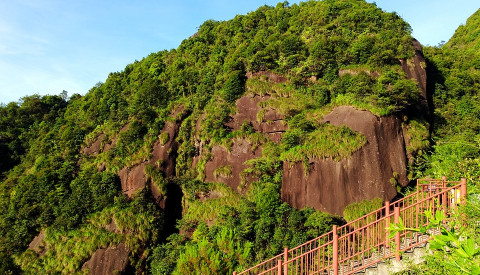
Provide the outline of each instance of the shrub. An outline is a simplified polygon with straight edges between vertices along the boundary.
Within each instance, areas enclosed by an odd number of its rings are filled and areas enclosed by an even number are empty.
[[[382,207],[383,205],[383,200],[380,198],[374,198],[370,200],[362,200],[361,202],[357,202],[350,204],[346,206],[343,212],[344,219],[348,222],[355,220],[369,213]]]
[[[166,132],[162,132],[159,136],[159,139],[160,143],[162,146],[166,144],[170,139],[169,133],[165,131]]]
[[[229,75],[227,80],[223,88],[222,94],[225,100],[229,102],[233,102],[240,96],[244,93],[245,89],[246,76],[244,71],[236,70],[238,71],[234,71]]]
[[[232,176],[232,165],[223,165],[225,166],[220,166],[215,169],[213,173],[215,178],[222,177],[228,177]]]

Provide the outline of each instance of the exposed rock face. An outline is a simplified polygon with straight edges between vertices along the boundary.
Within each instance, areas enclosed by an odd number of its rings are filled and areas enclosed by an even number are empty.
[[[165,177],[175,176],[175,165],[176,153],[178,148],[178,144],[175,139],[176,139],[181,123],[181,121],[174,122],[176,123],[167,122],[162,131],[162,133],[168,133],[168,140],[163,144],[159,141],[155,142],[152,153],[152,157],[149,163],[156,165],[164,174]],[[161,163],[155,163],[160,160],[161,160]]]
[[[229,152],[223,146],[214,146],[211,152],[212,156],[205,166],[205,181],[224,183],[236,191],[243,182],[240,173],[248,166],[244,162],[261,156],[261,147],[253,149],[248,141],[243,139],[234,140],[233,146]],[[270,108],[260,108],[259,103],[269,100],[270,96],[250,95],[244,95],[236,101],[237,112],[229,120],[225,125],[234,131],[239,130],[244,123],[251,125],[255,132],[262,133],[273,142],[279,142],[283,134],[287,128],[283,115]],[[258,112],[262,112],[262,117],[258,117]],[[245,184],[251,179],[247,177]],[[194,163],[197,163],[198,159],[194,159]]]
[[[82,270],[88,269],[89,274],[101,275],[120,274],[124,272],[128,265],[129,259],[129,251],[122,242],[121,244],[115,247],[109,247],[105,249],[98,249],[87,262],[84,263]]]
[[[131,167],[125,167],[118,172],[120,179],[123,192],[130,197],[137,191],[147,186],[148,182],[145,173],[145,166],[148,164],[155,165],[158,169],[162,171],[165,177],[170,177],[175,175],[175,162],[178,143],[174,140],[177,136],[182,120],[186,116],[182,105],[178,108],[172,111],[171,116],[176,118],[175,122],[166,122],[162,133],[168,133],[168,140],[163,144],[158,140],[154,145],[152,151],[152,156],[150,160]],[[81,149],[81,153],[88,155],[97,155],[102,152],[108,150],[116,145],[117,137],[115,137],[108,143],[104,144],[102,149],[102,144],[105,138],[105,134],[100,134],[94,142],[89,146]],[[161,206],[165,203],[162,202],[163,196],[156,186],[150,184],[152,194],[157,201]],[[128,130],[130,124],[126,123],[119,132],[124,132]],[[105,170],[105,164],[103,164],[97,169],[101,171]]]
[[[145,167],[145,163],[143,163],[130,168],[124,168],[119,171],[118,174],[120,178],[121,182],[122,191],[130,198],[136,191],[145,187],[146,185],[146,178],[144,173]]]
[[[168,133],[168,140],[162,144],[159,140],[155,142],[152,152],[152,156],[150,160],[139,164],[129,168],[126,167],[117,172],[121,180],[122,191],[130,197],[137,191],[145,187],[150,183],[152,194],[162,208],[165,203],[163,200],[163,195],[157,187],[147,181],[147,178],[145,174],[145,166],[148,164],[153,165],[161,171],[162,171],[165,178],[175,176],[175,167],[178,145],[175,139],[176,139],[182,121],[185,115],[182,107],[172,112],[171,116],[177,118],[175,122],[166,122],[162,133]]]
[[[260,148],[256,148],[253,152],[251,146],[247,141],[242,139],[235,142],[230,152],[228,152],[223,146],[214,146],[212,149],[212,158],[206,163],[205,170],[205,181],[212,182],[223,182],[234,190],[238,190],[238,187],[241,183],[241,178],[240,174],[247,166],[243,163],[250,159],[261,157],[261,152]],[[218,170],[228,170],[222,173]]]
[[[45,231],[43,230],[41,230],[37,236],[31,241],[28,247],[30,249],[34,251],[38,254],[41,255],[45,253],[44,243],[45,235]]]
[[[376,197],[391,199],[397,194],[395,186],[391,182],[392,177],[402,186],[407,184],[406,170],[408,161],[406,154],[404,137],[400,119],[393,117],[377,117],[369,112],[357,110],[352,107],[344,106],[335,109],[323,119],[334,125],[345,125],[354,130],[362,133],[367,137],[368,143],[348,159],[337,162],[331,159],[317,159],[311,160],[308,171],[304,171],[303,163],[284,163],[282,199],[297,208],[308,206],[333,213],[341,214],[345,206],[353,202]],[[161,133],[168,133],[168,140],[162,144],[159,139],[154,145],[151,159],[132,167],[120,170],[118,174],[121,180],[123,191],[130,197],[137,191],[150,184],[145,174],[145,165],[153,165],[163,172],[166,178],[175,176],[175,168],[178,145],[175,140],[185,115],[181,108],[172,112],[172,116],[176,118],[176,122],[167,122]],[[244,95],[236,101],[237,112],[225,123],[232,131],[241,129],[246,124],[252,127],[255,132],[262,133],[273,142],[280,142],[283,133],[288,129],[282,115],[270,107],[261,107],[261,103],[269,99],[270,95]],[[236,191],[242,183],[241,172],[247,167],[243,162],[261,156],[261,148],[253,149],[246,139],[238,139],[233,142],[232,148],[228,150],[221,146],[214,146],[211,151],[211,158],[205,163],[205,181],[223,182]],[[414,59],[401,60],[402,67],[409,78],[417,79],[426,103],[426,74],[424,68],[425,61],[421,51],[421,45],[415,40],[414,45],[416,52]],[[246,74],[250,78],[260,76],[266,80],[281,83],[286,81],[285,77],[266,71]],[[98,140],[83,151],[87,154],[95,154],[101,151],[101,141],[103,137],[99,136]],[[199,156],[205,153],[202,142],[195,139],[196,155],[192,165],[198,164]],[[161,206],[165,204],[163,194],[151,184],[152,193]],[[357,71],[340,71],[339,74],[357,74]],[[378,72],[365,72],[376,78]],[[196,131],[201,123],[198,122]],[[109,150],[104,146],[103,150]]]
[[[85,147],[83,150],[83,154],[90,155],[96,155],[100,152],[101,148],[102,141],[105,136],[104,134],[100,134],[93,144],[88,147]]]
[[[256,95],[253,96],[247,95],[240,97],[236,102],[237,111],[226,125],[234,130],[238,130],[244,122],[251,124],[256,132],[266,133],[269,139],[275,142],[279,142],[281,138],[282,133],[286,131],[287,127],[283,116],[271,108],[262,109],[259,104],[269,99],[268,95],[264,96]],[[264,112],[260,120],[258,116],[259,112]]]
[[[102,152],[103,152],[107,151],[113,147],[115,147],[118,137],[119,136],[115,136],[109,143],[105,135],[106,134],[101,133],[97,138],[90,146],[84,147],[81,150],[82,153],[86,155],[93,155],[95,156]],[[122,127],[119,131],[119,133],[124,132],[129,128],[130,124],[131,123],[128,123]],[[102,143],[106,140],[105,144]],[[102,149],[102,144],[103,144],[103,148]]]
[[[336,108],[329,114],[324,117],[325,121],[337,126],[345,125],[353,130],[364,134],[368,143],[349,158],[337,162],[331,159],[315,159],[310,162],[308,176],[304,170],[303,164],[285,162],[284,167],[282,187],[282,199],[296,208],[302,208],[308,206],[331,213],[342,214],[344,207],[353,202],[379,197],[390,201],[397,193],[396,188],[389,180],[398,172],[397,180],[400,185],[405,186],[408,182],[406,172],[407,162],[404,139],[400,120],[394,116],[384,117],[378,117],[367,111],[361,111],[349,106],[342,106]]]
[[[414,40],[413,44],[415,51],[415,56],[410,59],[404,59],[400,60],[402,69],[405,73],[409,79],[415,79],[418,83],[418,85],[422,92],[422,104],[425,108],[428,107],[427,102],[427,76],[425,68],[426,67],[426,63],[425,59],[423,55],[422,48],[421,44],[416,40]]]

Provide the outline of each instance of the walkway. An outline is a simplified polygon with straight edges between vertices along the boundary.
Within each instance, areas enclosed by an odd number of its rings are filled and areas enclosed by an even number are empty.
[[[461,182],[446,181],[445,177],[441,180],[422,179],[417,181],[417,191],[410,194],[402,199],[391,203],[387,201],[383,207],[347,224],[340,227],[334,226],[332,231],[291,249],[285,248],[283,253],[276,256],[239,273],[234,271],[233,275],[256,274],[324,274],[343,275],[361,272],[367,268],[393,257],[400,261],[401,252],[410,250],[416,247],[424,245],[433,235],[438,234],[439,230],[433,230],[426,235],[406,230],[398,233],[390,239],[389,224],[402,222],[408,228],[417,228],[427,225],[428,221],[424,214],[426,210],[431,210],[433,214],[437,211],[444,211],[447,217],[459,204],[464,202],[466,198],[466,180],[462,178]]]

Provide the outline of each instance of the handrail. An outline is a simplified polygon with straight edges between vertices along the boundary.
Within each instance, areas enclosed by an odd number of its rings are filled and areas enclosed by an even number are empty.
[[[427,209],[439,210],[449,213],[461,202],[461,198],[466,197],[466,180],[456,181],[447,181],[444,176],[441,180],[435,179],[417,179],[417,190],[407,196],[392,203],[386,202],[384,206],[340,227],[334,226],[333,230],[291,249],[285,248],[284,252],[239,273],[234,271],[234,275],[253,274],[301,274],[322,273],[326,272],[336,274],[352,274],[393,256],[400,257],[399,251],[405,251],[428,241],[426,237],[413,232],[398,232],[393,241],[389,239],[388,225],[398,221],[401,216],[407,228],[416,228],[426,225],[427,221],[424,214]],[[435,205],[440,202],[440,206]]]

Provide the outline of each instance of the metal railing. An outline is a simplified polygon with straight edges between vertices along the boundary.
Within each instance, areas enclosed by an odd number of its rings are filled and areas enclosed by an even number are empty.
[[[441,211],[448,215],[460,203],[467,197],[466,180],[456,181],[447,181],[444,176],[442,180],[422,179],[417,180],[417,191],[401,199],[391,203],[387,201],[383,207],[363,216],[340,227],[333,226],[333,230],[303,244],[291,249],[285,248],[283,253],[278,255],[241,272],[234,272],[233,275],[254,274],[335,274],[353,274],[393,256],[400,260],[400,253],[421,245],[429,240],[430,236],[436,234],[440,230],[433,230],[427,235],[405,230],[396,234],[393,239],[389,238],[390,233],[388,229],[390,223],[398,223],[401,218],[406,228],[417,228],[427,225],[428,221],[424,214],[426,210]]]

